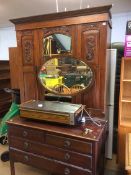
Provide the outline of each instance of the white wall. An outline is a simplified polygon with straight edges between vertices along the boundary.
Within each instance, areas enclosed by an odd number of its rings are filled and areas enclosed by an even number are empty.
[[[126,26],[127,21],[131,20],[131,12],[127,13],[124,13],[112,15],[112,36],[111,40],[112,44],[114,42],[125,42],[125,38]]]
[[[7,28],[1,28],[0,31],[0,60],[9,60],[9,54],[8,47],[15,47],[17,46],[16,39],[16,35],[15,28],[13,27],[9,27]]]
[[[111,39],[112,43],[115,42],[125,42],[125,36],[126,24],[128,20],[131,20],[131,12],[127,13],[124,13],[112,15],[112,37]],[[16,42],[16,35],[15,28],[13,27],[10,27],[6,28],[1,28],[0,31],[0,61],[1,59],[4,60],[8,60],[9,58],[8,46],[9,47],[16,47],[17,43]]]

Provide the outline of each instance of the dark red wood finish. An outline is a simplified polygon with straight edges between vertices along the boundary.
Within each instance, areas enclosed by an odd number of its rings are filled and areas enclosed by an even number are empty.
[[[52,14],[17,19],[11,20],[15,25],[17,34],[18,63],[16,67],[19,67],[19,80],[16,74],[11,74],[11,79],[15,79],[20,88],[21,98],[21,102],[33,99],[38,99],[43,100],[45,91],[41,85],[38,79],[38,73],[42,64],[46,61],[43,56],[43,38],[51,34],[56,33],[62,33],[71,36],[72,40],[72,56],[82,60],[89,65],[93,69],[95,77],[93,85],[88,92],[88,89],[81,94],[75,95],[72,99],[72,103],[80,103],[85,104],[87,108],[98,109],[100,110],[100,115],[105,114],[106,100],[106,94],[107,68],[106,49],[110,47],[110,42],[111,16],[110,11],[111,5],[107,6],[93,8],[73,11],[71,12],[64,12]],[[12,61],[10,66],[14,68]]]
[[[65,174],[76,175],[76,174],[85,175],[97,175],[95,174],[101,175],[104,170],[104,150],[105,142],[107,127],[107,121],[101,121],[102,126],[100,128],[92,123],[90,123],[84,126],[85,127],[92,129],[92,132],[84,135],[84,128],[81,126],[77,126],[73,127],[49,124],[27,120],[17,117],[12,120],[7,122],[9,127],[9,147],[10,153],[11,171],[11,175],[15,175],[14,163],[19,162],[49,171],[49,172],[61,175]]]

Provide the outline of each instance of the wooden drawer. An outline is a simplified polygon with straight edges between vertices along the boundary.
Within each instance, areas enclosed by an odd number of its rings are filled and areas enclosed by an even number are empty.
[[[77,140],[64,137],[62,137],[54,135],[46,134],[45,138],[45,142],[50,145],[53,145],[57,147],[63,148],[68,150],[72,150],[78,152],[86,154],[92,154],[92,143],[90,142],[85,142]]]
[[[24,127],[17,126],[19,127],[14,126],[10,126],[9,129],[9,137],[12,136],[14,136],[27,139],[30,140],[36,141],[39,142],[44,142],[44,132],[42,131],[40,131],[36,129],[32,129]]]
[[[10,141],[10,147],[17,148],[17,149],[32,153],[45,156],[51,158],[62,161],[63,162],[67,162],[65,163],[71,164],[82,167],[86,169],[92,169],[92,156],[90,156],[82,154],[69,151],[65,151],[65,150],[48,145],[32,142],[27,140],[19,139],[15,137],[12,137]]]
[[[16,150],[14,149],[10,149],[10,159],[16,162],[18,161],[19,162],[25,163],[25,164],[34,166],[35,167],[43,169],[49,171],[58,175],[88,175],[92,175],[92,172],[88,170],[81,168],[79,168],[75,166],[70,166],[59,161],[54,160],[49,158],[43,157],[45,156],[40,156],[33,154],[28,153],[21,151]]]

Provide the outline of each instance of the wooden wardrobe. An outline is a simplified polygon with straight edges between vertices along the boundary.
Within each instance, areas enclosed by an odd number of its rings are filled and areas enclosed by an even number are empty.
[[[72,50],[71,55],[83,61],[87,64],[93,69],[94,73],[95,80],[93,85],[89,91],[84,91],[84,93],[76,95],[72,99],[72,103],[80,103],[85,104],[87,108],[96,109],[101,117],[105,113],[106,105],[107,83],[108,79],[107,74],[108,60],[106,57],[106,49],[110,47],[111,21],[111,15],[110,11],[111,5],[101,7],[85,9],[67,12],[63,12],[51,14],[29,17],[9,20],[16,25],[15,26],[17,38],[17,48],[10,48],[10,58],[12,61],[10,67],[12,71],[11,77],[12,81],[12,88],[20,88],[21,102],[23,102],[32,99],[44,99],[44,90],[40,83],[38,79],[38,73],[42,64],[44,63],[43,48],[43,38],[49,35],[54,33],[58,33],[65,34],[71,37],[72,45]]]

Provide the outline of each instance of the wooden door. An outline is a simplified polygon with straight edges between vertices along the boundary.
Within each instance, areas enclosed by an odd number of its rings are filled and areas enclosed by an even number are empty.
[[[39,30],[39,59],[40,57],[37,69],[40,70],[40,67],[48,60],[52,58],[53,58],[57,57],[55,58],[61,57],[66,55],[58,54],[60,55],[58,55],[53,56],[55,55],[46,56],[45,58],[44,53],[44,44],[43,42],[44,38],[45,38],[53,34],[61,34],[66,35],[70,37],[71,37],[71,53],[69,53],[69,56],[73,56],[76,57],[76,37],[77,33],[76,29],[77,29],[75,25],[70,25],[72,26],[61,26],[50,28],[44,28]],[[44,89],[40,83],[41,82],[38,82],[39,90],[39,99],[43,100],[44,98],[44,94],[47,93],[48,93],[47,90]]]
[[[87,90],[82,94],[77,95],[74,101],[74,102],[79,103],[85,104],[87,108],[92,108],[100,110],[100,113],[103,113],[105,109],[105,95],[106,91],[105,87],[106,83],[106,58],[107,38],[107,23],[99,22],[97,23],[93,23],[78,25],[77,29],[78,33],[77,38],[77,56],[91,67],[94,73],[94,81],[92,87],[88,90]]]
[[[37,39],[37,32],[35,31],[30,30],[30,31],[17,32],[17,36],[18,46],[19,56],[18,60],[19,64],[20,78],[19,85],[20,83],[21,101],[22,102],[33,99],[37,99],[38,98],[38,94],[37,81],[38,83],[37,74],[37,67],[38,51],[39,43]],[[17,72],[17,68],[16,66],[16,70]]]

